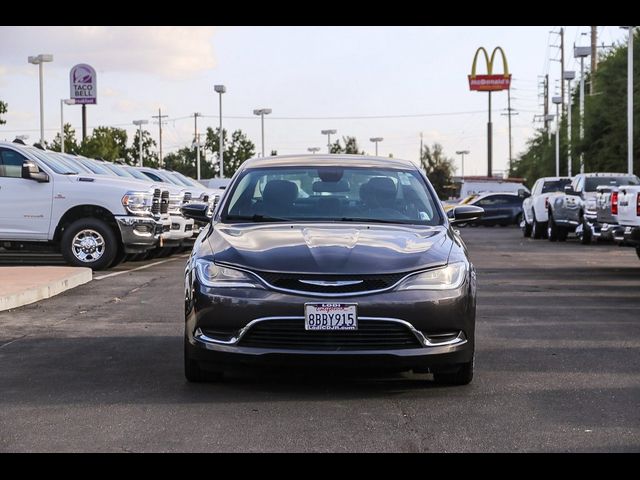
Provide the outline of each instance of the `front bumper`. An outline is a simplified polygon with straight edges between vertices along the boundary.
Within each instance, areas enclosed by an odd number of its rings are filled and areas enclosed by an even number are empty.
[[[186,323],[185,334],[191,350],[191,355],[205,366],[264,365],[290,367],[297,366],[309,367],[313,366],[349,368],[371,367],[377,369],[428,371],[435,367],[470,362],[473,356],[475,325],[475,285],[472,289],[467,282],[458,289],[447,291],[390,291],[376,294],[337,298],[315,297],[283,293],[270,290],[237,288],[215,289],[204,287],[195,279],[192,298],[187,298]],[[311,346],[300,348],[260,347],[243,345],[243,336],[258,324],[271,321],[304,322],[304,304],[309,302],[328,303],[357,303],[358,320],[374,322],[389,322],[401,325],[416,338],[416,343],[410,348],[349,349],[344,347],[330,349]],[[210,331],[223,332],[217,336],[209,335]],[[441,332],[451,332],[455,334],[443,337]]]
[[[163,246],[181,246],[184,240],[190,239],[193,235],[193,229],[194,221],[191,219],[187,219],[181,215],[170,215],[168,221],[169,228],[162,234]]]
[[[139,253],[154,248],[158,240],[159,234],[158,229],[161,228],[161,223],[150,217],[124,216],[116,216],[116,222],[120,231],[122,241],[126,253]]]

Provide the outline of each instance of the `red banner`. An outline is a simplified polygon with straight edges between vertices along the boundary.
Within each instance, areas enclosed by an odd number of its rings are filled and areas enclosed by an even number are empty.
[[[509,89],[510,85],[511,75],[506,75],[499,74],[497,75],[468,75],[470,90],[475,91],[497,91]]]

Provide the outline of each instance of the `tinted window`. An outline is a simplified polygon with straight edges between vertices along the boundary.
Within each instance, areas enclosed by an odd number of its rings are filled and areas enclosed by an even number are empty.
[[[168,182],[156,174],[151,172],[145,171],[142,172],[142,173],[151,179],[157,182],[168,183],[170,182]]]
[[[227,196],[228,200],[223,210],[223,221],[274,221],[278,220],[297,221],[360,221],[436,225],[441,223],[441,218],[436,207],[438,200],[434,198],[421,176],[415,171],[378,168],[334,167],[306,167],[284,168],[253,168],[243,173]]]
[[[22,155],[12,150],[4,149],[0,149],[0,177],[22,178],[22,165],[27,159]]]
[[[131,167],[125,167],[126,171],[129,173],[135,178],[149,182],[150,178],[144,174],[137,170]]]
[[[76,174],[78,173],[78,169],[69,164],[57,159],[51,152],[46,152],[36,148],[30,148],[30,153],[35,156],[41,161],[49,168],[55,172],[55,173],[67,175]]]
[[[586,186],[585,191],[590,192],[596,192],[599,185],[610,186],[640,185],[640,180],[635,176],[615,176],[610,177],[588,177],[586,180]]]
[[[571,179],[561,179],[563,180],[545,181],[542,187],[542,192],[540,193],[562,192],[564,191],[564,187],[571,184]]]
[[[490,196],[481,199],[474,203],[475,205],[482,206],[494,206],[505,205],[509,203],[509,201],[506,197],[502,196]]]

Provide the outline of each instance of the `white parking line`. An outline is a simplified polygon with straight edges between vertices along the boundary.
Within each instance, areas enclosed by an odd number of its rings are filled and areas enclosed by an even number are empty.
[[[120,271],[121,272],[116,272],[94,277],[94,280],[100,280],[115,276],[126,273],[134,272],[140,270],[148,268],[175,260],[179,258],[188,258],[189,254],[184,255],[176,256],[175,257],[163,260],[146,265],[141,266],[133,269]]]

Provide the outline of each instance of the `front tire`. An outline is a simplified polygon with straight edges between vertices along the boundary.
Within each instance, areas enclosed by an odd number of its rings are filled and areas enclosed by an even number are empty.
[[[472,382],[474,370],[474,362],[475,354],[471,361],[460,365],[459,369],[453,373],[442,373],[434,372],[434,382],[438,384],[449,385],[466,385]]]
[[[549,241],[554,242],[558,240],[559,229],[553,218],[553,217],[550,211],[549,213],[547,225],[547,237]]]
[[[113,262],[116,257],[120,246],[117,238],[112,228],[105,222],[96,218],[83,218],[75,221],[65,228],[60,242],[61,252],[66,262],[73,266],[92,268],[94,270],[100,270],[108,268]]]
[[[532,226],[528,224],[525,217],[523,215],[523,218],[521,222],[520,221],[520,226],[522,231],[523,237],[527,238],[532,236]]]
[[[639,259],[640,259],[640,246],[636,247],[636,253]]]
[[[580,237],[580,243],[584,245],[587,245],[591,243],[592,239],[592,232],[590,227],[583,215],[582,220],[582,233]]]
[[[201,368],[199,362],[192,357],[191,352],[192,347],[185,336],[184,343],[184,370],[185,378],[190,382],[195,383],[212,382],[221,380],[223,376],[223,372],[206,371]]]

